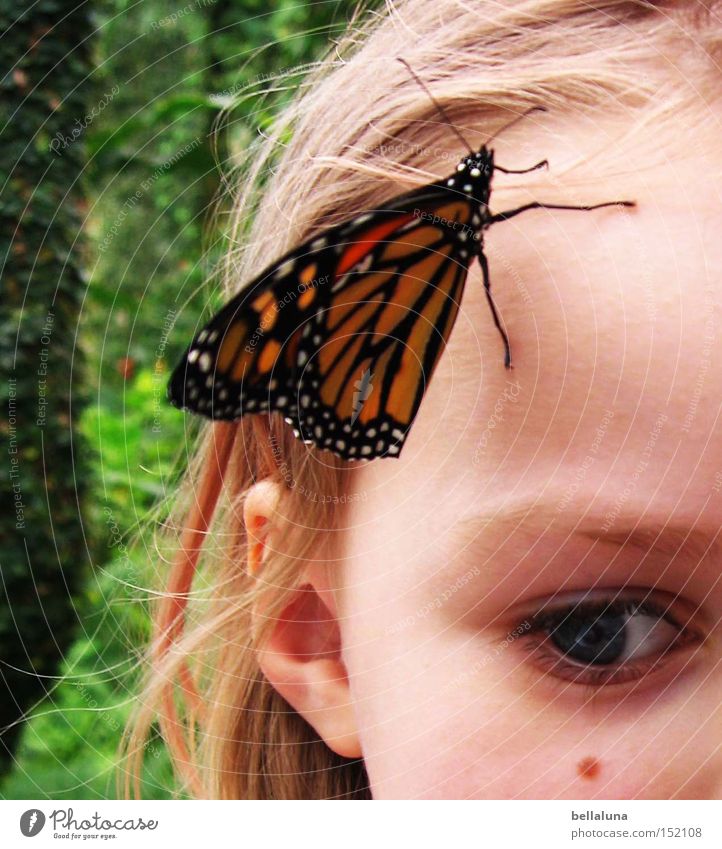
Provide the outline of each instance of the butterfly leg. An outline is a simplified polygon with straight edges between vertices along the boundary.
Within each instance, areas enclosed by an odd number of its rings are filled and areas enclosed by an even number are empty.
[[[506,174],[526,174],[542,168],[548,168],[548,160],[545,159],[528,168],[520,170],[508,169],[494,164],[494,169]]]
[[[481,267],[485,292],[492,315],[494,323],[503,341],[505,353],[504,364],[507,369],[512,368],[510,344],[506,333],[501,324],[491,293],[491,286],[488,262],[481,245],[477,253]]]
[[[636,204],[632,201],[616,201],[590,205],[571,205],[549,204],[538,202],[531,202],[515,209],[495,214],[488,219],[489,224],[507,220],[523,212],[533,209],[549,209],[578,210],[587,211],[605,207],[616,206],[634,207]]]

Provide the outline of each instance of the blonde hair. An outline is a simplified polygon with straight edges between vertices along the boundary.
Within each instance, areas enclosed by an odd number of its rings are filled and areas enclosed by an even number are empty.
[[[706,67],[718,69],[722,32],[712,3],[629,0],[480,0],[388,0],[384,9],[352,24],[335,51],[309,74],[295,99],[243,166],[243,188],[235,202],[234,225],[223,276],[229,294],[261,268],[297,243],[408,188],[450,172],[462,151],[430,100],[395,57],[403,56],[432,90],[458,128],[478,144],[527,107],[543,105],[553,112],[615,105],[627,110],[664,103],[669,112],[707,94],[700,81]],[[125,742],[130,761],[125,793],[137,792],[145,738],[157,716],[184,792],[204,798],[371,798],[363,762],[335,755],[262,677],[255,655],[298,583],[301,565],[311,559],[337,561],[346,508],[333,499],[348,492],[354,480],[347,464],[327,454],[321,457],[294,438],[279,414],[206,427],[176,505],[172,527],[182,528],[166,589],[157,602],[149,675]],[[243,498],[255,481],[266,478],[283,482],[285,494],[279,509],[284,550],[271,553],[263,565],[263,581],[256,581],[245,568],[248,541],[242,520]],[[251,607],[263,596],[266,626],[253,630]],[[203,570],[196,568],[203,547]]]

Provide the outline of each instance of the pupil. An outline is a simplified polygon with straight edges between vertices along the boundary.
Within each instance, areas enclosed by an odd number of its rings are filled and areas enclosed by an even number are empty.
[[[549,636],[558,649],[573,659],[589,664],[609,664],[614,662],[622,655],[626,642],[626,628],[627,616],[624,611],[616,611],[607,609],[598,614],[587,612],[575,612],[564,614],[558,624],[550,629]]]

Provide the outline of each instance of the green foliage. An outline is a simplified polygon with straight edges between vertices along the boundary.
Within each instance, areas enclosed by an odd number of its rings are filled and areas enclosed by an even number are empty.
[[[127,588],[139,577],[141,567],[124,554],[117,554],[105,574],[100,574],[88,588],[81,608],[83,632],[62,664],[60,681],[27,725],[17,752],[16,767],[3,784],[4,798],[39,798],[48,795],[55,799],[83,799],[116,798],[119,775],[117,767],[118,742],[129,716],[138,679],[134,647],[147,636],[147,618]],[[166,798],[173,793],[173,779],[168,757],[161,742],[156,735],[147,742],[143,792],[144,798]]]
[[[83,418],[81,430],[95,449],[93,461],[98,473],[98,483],[103,485],[103,510],[110,509],[119,516],[144,515],[155,502],[168,496],[167,486],[173,482],[176,456],[184,440],[182,421],[177,412],[166,403],[165,395],[168,373],[160,360],[155,370],[144,369],[137,374],[120,398],[104,398],[102,392],[100,403],[87,410]],[[99,502],[89,508],[98,510]]]
[[[102,397],[99,404],[87,407],[79,427],[90,448],[90,462],[95,472],[94,499],[86,508],[86,519],[105,543],[101,550],[102,564],[95,571],[78,602],[78,634],[59,671],[59,681],[27,727],[17,754],[17,766],[2,787],[5,798],[36,798],[50,792],[54,799],[111,798],[117,796],[117,751],[122,731],[126,724],[141,675],[140,650],[149,637],[149,622],[145,605],[139,602],[142,588],[158,583],[157,566],[142,537],[128,531],[128,516],[142,517],[165,494],[164,486],[173,479],[183,426],[178,414],[163,401],[167,374],[160,359],[155,370],[140,370],[119,399]],[[166,798],[174,792],[171,768],[161,740],[155,738],[147,742],[143,794],[147,798]]]
[[[0,86],[3,104],[0,241],[3,275],[3,293],[0,308],[0,362],[8,379],[0,387],[3,415],[0,428],[7,449],[0,473],[4,509],[0,511],[1,554],[0,637],[4,661],[0,681],[0,727],[4,728],[0,749],[0,768],[7,765],[24,712],[45,695],[46,685],[71,640],[76,618],[73,607],[88,566],[87,541],[80,508],[86,496],[88,473],[83,445],[71,428],[72,418],[81,415],[85,404],[82,351],[76,349],[76,328],[84,291],[79,233],[81,220],[77,179],[85,161],[82,146],[71,146],[63,158],[56,157],[49,143],[75,115],[84,113],[91,62],[87,44],[91,29],[84,7],[40,0],[29,16],[7,1],[0,6],[0,29],[8,36],[0,40],[3,75]]]
[[[25,535],[14,531],[15,511],[3,511],[3,576],[12,594],[0,612],[0,643],[7,664],[44,671],[54,684],[26,723],[14,765],[0,787],[4,798],[115,798],[117,748],[139,684],[140,654],[150,632],[142,588],[161,584],[162,570],[151,543],[148,515],[175,487],[195,425],[164,402],[168,369],[215,301],[203,285],[222,247],[220,232],[208,232],[208,207],[220,184],[210,131],[219,111],[243,93],[219,152],[244,143],[270,122],[293,88],[271,93],[277,74],[290,71],[298,82],[306,64],[324,53],[357,4],[344,0],[303,4],[293,0],[227,0],[170,7],[159,0],[103,0],[94,4],[94,72],[87,51],[76,47],[90,31],[82,9],[62,18],[75,4],[39,0],[0,46],[3,70],[0,90],[8,115],[16,113],[3,134],[5,161],[11,163],[0,221],[5,261],[3,311],[0,321],[0,363],[17,378],[17,442],[22,473],[22,496],[28,523]],[[148,741],[143,791],[147,798],[165,798],[175,793],[169,762],[160,739]],[[37,428],[39,340],[51,303],[54,313],[48,369],[48,424]],[[17,5],[0,0],[0,25],[7,30]],[[76,492],[84,509],[81,526]],[[38,621],[38,614],[48,615],[49,626]],[[75,642],[67,649],[72,626]]]

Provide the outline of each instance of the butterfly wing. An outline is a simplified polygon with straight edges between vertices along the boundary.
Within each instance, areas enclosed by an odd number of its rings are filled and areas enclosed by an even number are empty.
[[[330,282],[334,261],[327,238],[311,240],[285,256],[256,279],[223,307],[196,336],[173,372],[168,387],[168,396],[173,405],[216,420],[236,420],[244,414],[278,409],[293,418],[297,392],[294,388],[295,356],[307,312],[318,290]]]
[[[473,250],[470,245],[481,232],[477,206],[471,198],[453,194],[441,182],[397,198],[388,205],[327,231],[284,257],[225,306],[195,338],[170,379],[169,396],[174,405],[217,419],[236,419],[247,413],[280,410],[300,437],[349,460],[398,455],[456,317]]]
[[[353,266],[347,260],[339,266],[331,304],[319,311],[304,330],[299,347],[299,435],[349,460],[399,454],[455,320],[468,271],[469,252],[461,247],[465,242],[450,238],[447,228],[419,215],[395,229],[391,238],[382,239]],[[472,215],[466,203],[446,204],[440,217],[452,220]]]

